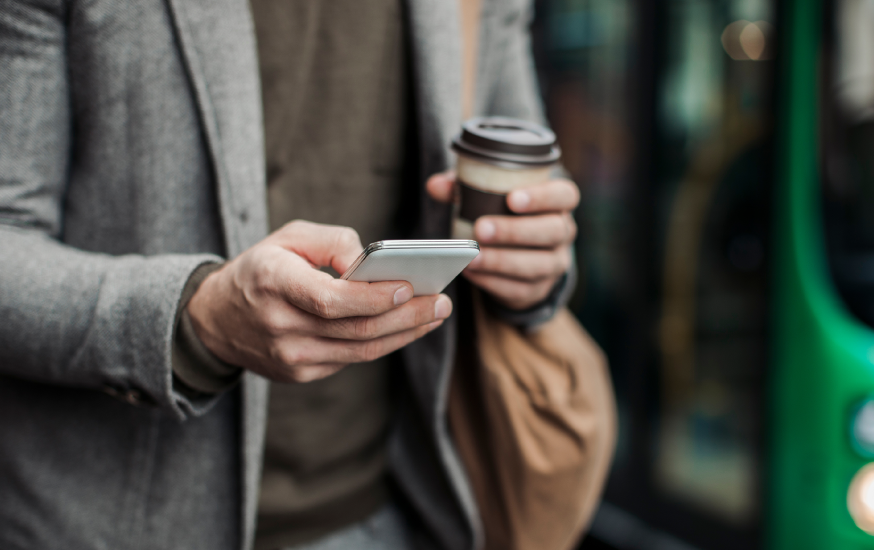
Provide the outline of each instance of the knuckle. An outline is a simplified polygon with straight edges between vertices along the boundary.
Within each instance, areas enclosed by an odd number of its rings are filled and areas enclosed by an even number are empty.
[[[359,235],[354,229],[347,227],[340,227],[337,233],[337,244],[339,248],[345,249],[361,245]]]
[[[428,301],[417,309],[413,318],[414,326],[419,326],[430,322],[434,319],[435,313],[435,308],[436,300]]]
[[[494,220],[495,234],[494,239],[498,242],[514,242],[524,235],[525,231],[519,227],[521,222],[525,222],[521,217],[507,218],[496,218]]]
[[[302,351],[296,347],[290,346],[276,346],[271,351],[271,355],[275,361],[287,367],[291,367],[305,363]]]
[[[570,269],[572,262],[571,252],[569,247],[563,247],[559,254],[558,259],[557,270],[559,275],[566,273]]]
[[[302,373],[299,382],[302,383],[308,383],[323,379],[340,370],[343,366],[333,365],[311,365],[313,366],[308,366],[301,369]]]
[[[276,337],[288,331],[289,325],[287,317],[280,311],[276,308],[266,308],[262,313],[262,323],[263,329],[270,337]]]
[[[352,335],[355,340],[367,340],[372,338],[374,333],[374,324],[372,318],[368,317],[359,317],[352,320]]]
[[[572,241],[576,238],[578,229],[576,222],[571,214],[566,214],[566,219],[568,231],[568,240]]]
[[[581,198],[581,194],[579,188],[575,182],[568,180],[564,180],[568,192],[571,209],[576,208],[579,204]]]
[[[361,351],[362,360],[366,362],[374,361],[383,355],[382,350],[383,347],[381,342],[374,341],[370,341],[363,344]]]
[[[553,233],[555,242],[563,242],[567,237],[568,231],[567,220],[564,215],[556,215],[552,217]]]
[[[386,295],[379,293],[374,293],[362,301],[362,305],[367,313],[371,315],[376,315],[388,311],[389,305],[393,303],[391,300],[391,295]]]
[[[281,229],[281,231],[286,232],[291,232],[293,233],[307,227],[310,223],[304,220],[297,219],[289,222],[284,225]]]
[[[410,319],[404,328],[417,328],[434,320],[434,302],[429,302],[428,307],[420,308]]]
[[[256,255],[253,259],[255,262],[255,267],[251,272],[251,278],[252,284],[255,290],[261,292],[269,291],[273,289],[277,278],[276,267],[274,262],[266,261],[261,261],[260,255]]]
[[[319,290],[318,295],[315,299],[314,308],[319,316],[328,319],[332,319],[336,318],[336,311],[335,298],[330,289],[323,288]]]
[[[573,239],[574,228],[570,225],[573,223],[569,215],[554,215],[551,219],[552,228],[550,232],[550,240],[552,244],[561,244]]]
[[[288,382],[300,384],[307,383],[313,381],[316,377],[312,371],[312,367],[299,366],[289,370],[286,377]]]

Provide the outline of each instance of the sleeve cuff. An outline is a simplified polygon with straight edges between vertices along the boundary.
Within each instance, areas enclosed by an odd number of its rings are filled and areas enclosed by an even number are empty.
[[[221,264],[204,264],[197,268],[189,278],[183,290],[177,312],[177,320],[173,343],[172,358],[172,367],[174,375],[174,384],[181,393],[189,397],[198,397],[220,393],[234,386],[240,379],[243,369],[220,360],[216,357],[202,344],[195,331],[186,307],[191,298],[208,275],[221,268]]]
[[[486,292],[482,293],[484,306],[494,315],[505,322],[528,331],[534,330],[554,317],[561,308],[567,304],[575,288],[577,277],[576,266],[574,262],[569,270],[556,284],[548,296],[541,302],[525,310],[516,310],[508,308],[497,302]]]

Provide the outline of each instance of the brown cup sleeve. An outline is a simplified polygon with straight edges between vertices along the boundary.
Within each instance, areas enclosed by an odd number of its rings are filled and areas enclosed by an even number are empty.
[[[461,204],[459,216],[463,219],[473,222],[479,217],[485,215],[518,215],[509,209],[506,202],[507,194],[490,192],[477,189],[471,186],[459,179],[460,199]]]

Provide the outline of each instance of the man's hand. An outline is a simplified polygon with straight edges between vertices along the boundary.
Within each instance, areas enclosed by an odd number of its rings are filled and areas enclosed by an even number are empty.
[[[540,184],[515,190],[507,196],[507,204],[511,211],[526,216],[483,216],[477,220],[474,227],[475,237],[481,247],[481,252],[463,273],[465,277],[507,307],[518,310],[526,309],[545,299],[551,290],[571,265],[571,248],[577,229],[571,212],[579,203],[579,190],[573,182],[563,179],[553,179]],[[429,195],[435,200],[446,203],[451,202],[454,196],[455,176],[451,171],[432,175],[426,185]]]
[[[451,301],[444,295],[413,298],[413,288],[406,282],[354,282],[336,279],[316,268],[327,265],[342,274],[363,250],[357,232],[348,228],[293,221],[206,278],[187,306],[197,335],[208,349],[223,361],[244,367],[273,380],[287,382],[307,382],[328,376],[350,363],[370,361],[403,347],[438,327],[452,311]]]

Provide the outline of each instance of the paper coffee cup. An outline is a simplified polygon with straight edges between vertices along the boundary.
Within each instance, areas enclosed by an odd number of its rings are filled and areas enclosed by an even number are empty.
[[[458,197],[453,222],[452,239],[473,239],[473,222],[482,215],[516,215],[507,208],[506,196],[514,189],[540,183],[548,179],[553,166],[561,156],[554,133],[542,126],[525,121],[503,117],[473,118],[463,124],[462,131],[452,142],[452,148],[459,155],[456,166]]]

